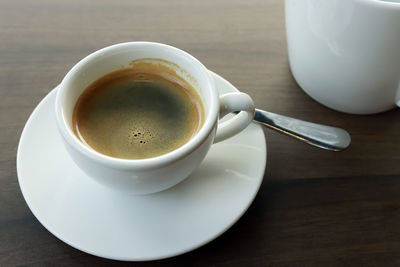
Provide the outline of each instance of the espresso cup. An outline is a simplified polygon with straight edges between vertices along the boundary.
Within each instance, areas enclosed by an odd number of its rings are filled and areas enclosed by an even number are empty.
[[[252,121],[254,114],[254,105],[252,99],[245,93],[231,93],[219,95],[214,81],[206,67],[190,54],[169,45],[149,42],[130,42],[113,45],[94,52],[77,63],[65,76],[58,88],[55,107],[57,125],[65,145],[66,149],[77,166],[89,176],[100,183],[118,190],[124,190],[134,194],[147,194],[162,191],[177,184],[189,176],[205,157],[213,143],[219,142],[240,132]],[[175,71],[196,90],[200,97],[204,108],[205,116],[204,122],[198,132],[185,144],[171,152],[155,157],[143,159],[122,159],[109,156],[100,153],[81,141],[73,132],[72,119],[74,107],[80,95],[93,82],[107,74],[124,68],[128,68],[134,60],[153,58],[170,63],[168,67],[176,66]],[[234,111],[242,111],[222,123],[218,122],[220,118]]]
[[[343,112],[355,114],[369,114],[382,112],[400,105],[400,1],[370,0],[285,0],[285,6],[287,41],[290,66],[293,75],[297,82],[304,91],[315,100],[328,107]]]

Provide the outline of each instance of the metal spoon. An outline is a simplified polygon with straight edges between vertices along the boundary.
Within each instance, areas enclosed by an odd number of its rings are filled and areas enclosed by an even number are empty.
[[[338,128],[304,121],[288,117],[257,109],[256,110],[254,120],[267,127],[304,142],[321,148],[333,151],[341,151],[347,148],[351,142],[351,138],[348,132],[343,129]]]

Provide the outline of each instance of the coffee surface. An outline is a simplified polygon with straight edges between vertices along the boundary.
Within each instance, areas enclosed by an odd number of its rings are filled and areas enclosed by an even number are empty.
[[[114,157],[128,159],[143,159],[158,156],[174,150],[186,143],[195,135],[203,124],[204,116],[204,110],[199,96],[190,84],[171,71],[167,70],[165,66],[143,63],[130,68],[115,71],[99,79],[90,85],[80,96],[75,107],[72,120],[75,133],[80,140],[100,153]]]

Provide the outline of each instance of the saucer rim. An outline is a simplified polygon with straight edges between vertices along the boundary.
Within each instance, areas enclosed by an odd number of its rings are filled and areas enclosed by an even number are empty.
[[[35,210],[27,200],[25,190],[27,189],[22,186],[23,182],[21,184],[21,172],[19,163],[22,152],[21,149],[27,130],[26,131],[27,126],[31,124],[34,116],[42,106],[46,105],[52,95],[57,93],[58,84],[47,94],[42,98],[37,106],[33,110],[25,124],[20,137],[16,157],[16,164],[18,183],[25,202],[32,213],[42,226],[53,235],[66,244],[83,252],[102,258],[121,261],[132,262],[139,262],[165,259],[181,255],[197,249],[211,242],[219,237],[227,231],[242,218],[256,197],[262,184],[266,169],[267,161],[267,144],[265,134],[262,139],[262,143],[260,145],[266,153],[263,153],[263,159],[259,161],[264,163],[260,170],[260,177],[252,195],[248,197],[247,203],[241,212],[236,214],[236,218],[224,227],[216,234],[205,240],[193,246],[189,246],[185,249],[180,250],[174,253],[167,253],[153,257],[121,257],[112,255],[102,254],[83,248],[78,244],[73,243],[63,238],[62,235],[57,233],[45,223],[42,220],[37,214]],[[215,79],[219,79],[228,85],[233,91],[240,91],[228,81],[213,71],[209,70],[210,75]],[[256,127],[260,130],[264,132],[262,126],[256,124]]]

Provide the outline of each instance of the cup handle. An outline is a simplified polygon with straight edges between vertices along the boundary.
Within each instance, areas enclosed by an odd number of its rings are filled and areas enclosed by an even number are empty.
[[[219,119],[230,113],[237,111],[241,111],[233,117],[228,120],[218,124],[216,135],[214,142],[215,143],[222,141],[235,135],[247,127],[253,119],[255,110],[254,103],[250,96],[244,93],[236,92],[224,94],[219,97],[220,105],[220,112]]]

